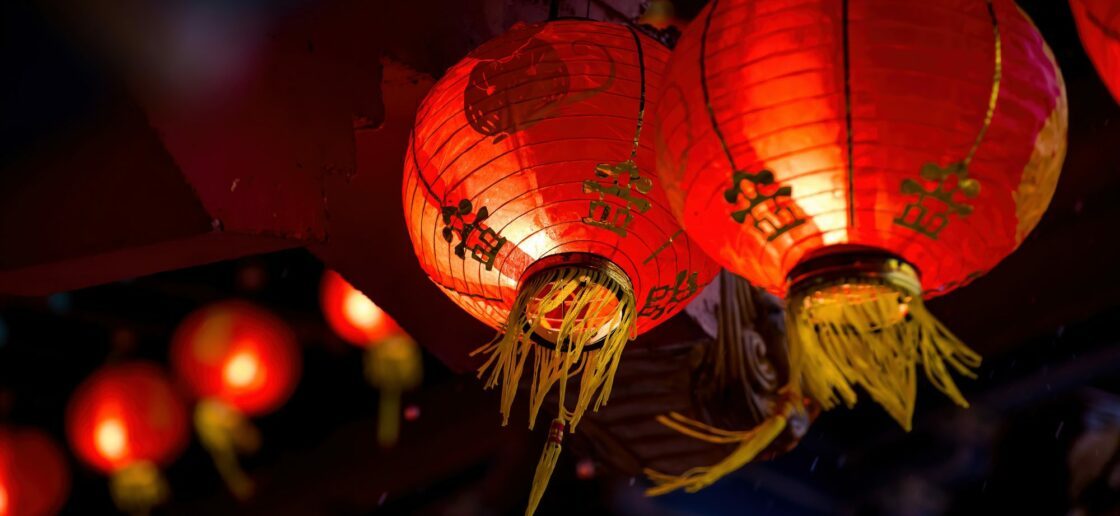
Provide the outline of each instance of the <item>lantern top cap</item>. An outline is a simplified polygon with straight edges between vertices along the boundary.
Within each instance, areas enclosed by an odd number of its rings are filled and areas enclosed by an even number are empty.
[[[919,270],[911,264],[895,254],[877,248],[857,245],[838,245],[828,247],[808,256],[792,269],[787,278],[792,296],[808,294],[826,287],[845,283],[862,284],[874,283],[892,287],[908,295],[920,297],[922,293]]]

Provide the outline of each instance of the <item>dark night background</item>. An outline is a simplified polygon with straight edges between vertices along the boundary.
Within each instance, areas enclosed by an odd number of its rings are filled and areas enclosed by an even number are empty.
[[[158,41],[144,52],[128,53],[118,42],[142,48],[151,36],[140,13],[100,29],[123,9],[66,6],[59,2],[5,2],[2,7],[3,104],[0,127],[0,422],[41,427],[64,444],[64,406],[77,383],[105,363],[137,358],[166,363],[169,336],[184,315],[209,302],[231,298],[251,299],[290,322],[303,348],[304,374],[295,393],[284,408],[255,420],[264,438],[263,448],[242,462],[259,483],[258,498],[241,505],[227,494],[205,450],[195,441],[166,472],[174,495],[156,514],[515,514],[522,510],[544,432],[529,433],[519,423],[501,429],[496,396],[482,392],[479,380],[445,358],[485,342],[489,332],[459,312],[421,277],[399,226],[399,166],[380,169],[389,186],[373,190],[360,223],[371,228],[394,228],[371,239],[322,236],[314,219],[304,233],[257,235],[229,226],[228,218],[193,207],[165,224],[176,238],[152,263],[148,218],[164,220],[159,195],[179,200],[177,191],[156,189],[128,170],[134,163],[175,159],[136,157],[159,132],[142,115],[162,86],[143,71],[164,60]],[[773,460],[752,465],[698,494],[643,499],[643,480],[612,471],[602,458],[575,448],[563,456],[538,514],[676,514],[875,515],[1071,514],[1070,471],[1096,471],[1094,484],[1076,502],[1086,514],[1120,514],[1120,268],[1116,223],[1120,220],[1120,112],[1083,51],[1066,1],[1020,0],[1057,55],[1068,87],[1070,107],[1069,155],[1050,211],[1018,252],[973,285],[930,303],[946,324],[986,357],[978,380],[960,382],[973,408],[959,411],[927,385],[921,385],[913,432],[906,434],[871,402],[821,415],[797,449]],[[359,33],[376,69],[365,89],[390,74],[376,56],[388,56],[419,72],[435,75],[516,19],[543,20],[550,7],[544,0],[419,0],[406,3],[296,2],[170,2],[137,10],[199,16],[206,29],[184,40],[200,49],[232,56],[229,47],[204,44],[216,20],[230,19],[260,29],[261,49],[282,48],[291,34],[310,53]],[[362,351],[333,336],[319,310],[318,289],[324,261],[360,272],[346,274],[426,346],[424,385],[404,397],[422,410],[419,419],[403,423],[402,441],[394,450],[379,450],[374,439],[377,393],[362,377]],[[70,456],[73,484],[64,514],[95,514],[113,511],[105,478]],[[559,14],[625,21],[642,7],[639,1],[560,1]],[[74,264],[86,249],[99,254],[126,248],[121,269],[94,279]],[[390,128],[395,99],[386,88],[376,101],[351,108],[366,123]],[[237,251],[181,254],[224,223]],[[367,17],[336,30],[329,24],[350,7]],[[298,120],[312,138],[330,138],[330,126]],[[698,0],[677,0],[678,15],[690,18],[704,3]],[[289,62],[282,50],[262,74],[275,78]],[[130,33],[114,43],[96,44],[100,32]],[[579,461],[596,464],[594,478],[578,478]],[[641,338],[656,344],[674,337],[661,329]],[[285,105],[285,90],[261,103]],[[342,259],[349,244],[361,253]],[[93,150],[80,143],[96,134]],[[336,221],[348,212],[331,207]],[[331,172],[319,177],[329,190]]]

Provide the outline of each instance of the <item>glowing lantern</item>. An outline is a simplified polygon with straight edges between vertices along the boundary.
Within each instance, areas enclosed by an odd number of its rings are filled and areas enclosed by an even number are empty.
[[[1084,48],[1116,100],[1120,103],[1120,4],[1114,0],[1070,0],[1071,7]]]
[[[425,272],[451,299],[480,320],[504,333],[481,350],[488,358],[480,370],[490,387],[502,386],[502,411],[506,421],[520,378],[527,367],[533,373],[529,417],[531,426],[546,395],[557,386],[561,405],[529,503],[533,508],[557,454],[565,425],[575,428],[584,412],[606,403],[625,342],[671,317],[715,274],[716,267],[685,237],[669,211],[654,172],[652,143],[643,130],[646,109],[653,106],[668,50],[627,26],[588,21],[564,21],[518,26],[466,56],[435,85],[419,109],[406,160],[403,191],[406,220],[415,251]],[[565,402],[567,381],[582,370],[575,402]]]
[[[108,366],[95,373],[82,383],[70,400],[67,410],[67,432],[71,447],[77,456],[91,466],[111,476],[111,490],[117,506],[127,512],[143,514],[166,498],[168,489],[157,468],[167,465],[181,453],[188,440],[187,416],[184,404],[162,370],[155,365],[143,362]]]
[[[1053,56],[1033,24],[1012,0],[848,0],[713,0],[684,34],[670,61],[663,98],[657,109],[658,165],[675,212],[690,236],[723,266],[787,300],[791,347],[805,390],[826,408],[855,401],[854,385],[859,385],[907,429],[911,423],[919,361],[933,384],[962,406],[967,406],[948,371],[969,375],[981,360],[926,311],[921,299],[943,294],[984,274],[1018,246],[1042,216],[1053,193],[1065,154],[1067,115],[1064,85]]]
[[[401,392],[418,386],[422,378],[422,362],[418,346],[392,319],[366,296],[347,282],[337,272],[326,270],[321,281],[320,298],[322,308],[329,325],[342,339],[366,349],[366,375],[371,384],[379,388],[381,395],[378,423],[378,440],[381,445],[387,447],[394,445],[399,437],[400,403]]]
[[[247,497],[252,493],[252,482],[240,468],[236,459],[238,452],[251,452],[259,447],[259,434],[246,418],[271,412],[286,401],[294,390],[301,371],[301,356],[293,334],[284,322],[269,312],[243,301],[226,301],[205,307],[189,315],[180,325],[173,338],[170,353],[175,372],[190,388],[199,401],[195,409],[194,421],[200,440],[212,455],[220,473],[236,496]]]
[[[66,500],[70,484],[68,466],[62,451],[44,432],[35,429],[0,426],[0,516],[39,516],[57,514]]]

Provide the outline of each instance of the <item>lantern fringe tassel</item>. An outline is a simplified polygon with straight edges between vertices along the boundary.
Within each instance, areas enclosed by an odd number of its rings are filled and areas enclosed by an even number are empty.
[[[501,412],[506,426],[519,384],[531,355],[533,376],[530,391],[529,429],[533,428],[541,406],[553,386],[581,373],[579,393],[575,406],[570,411],[561,401],[559,409],[562,420],[569,423],[573,431],[587,409],[596,410],[607,403],[625,343],[632,338],[636,324],[635,296],[631,287],[616,280],[608,271],[576,266],[558,266],[533,275],[519,291],[503,333],[492,342],[476,350],[471,354],[489,354],[489,359],[478,369],[480,379],[488,373],[485,388],[501,387]],[[566,304],[554,347],[550,349],[535,343],[531,336],[539,330],[550,330],[546,315]],[[602,346],[592,350],[584,349],[601,336]],[[605,336],[601,334],[602,321],[609,321]]]
[[[112,498],[115,504],[121,511],[134,516],[145,516],[149,514],[152,508],[162,503],[167,499],[169,492],[168,484],[154,463],[146,461],[140,461],[128,465],[114,472],[110,478],[110,490]]]
[[[255,452],[260,446],[260,433],[240,411],[216,399],[203,399],[197,404],[194,415],[194,423],[201,443],[210,454],[220,475],[234,496],[242,500],[248,499],[254,491],[254,483],[239,465],[238,454]]]
[[[492,342],[471,354],[487,353],[490,358],[478,369],[480,378],[489,371],[486,388],[501,386],[501,407],[503,426],[507,424],[513,401],[529,357],[533,354],[533,377],[530,388],[529,428],[533,428],[538,413],[548,393],[559,382],[558,417],[551,423],[548,439],[536,469],[525,514],[531,516],[539,505],[560,455],[564,429],[570,423],[572,432],[587,409],[596,410],[606,404],[625,343],[632,338],[636,323],[636,303],[632,287],[606,270],[579,266],[557,266],[533,275],[519,291],[504,332]],[[569,377],[581,374],[578,396],[574,408],[569,410],[565,401]],[[551,349],[535,343],[531,337],[540,330],[556,330],[555,344]],[[564,310],[558,329],[551,328],[546,316],[563,306]],[[586,347],[599,339],[602,347],[588,351]]]
[[[644,491],[647,496],[658,496],[683,488],[686,492],[694,493],[708,486],[752,461],[782,434],[794,409],[794,403],[785,398],[777,410],[756,427],[745,431],[728,431],[713,427],[675,412],[657,417],[658,422],[680,433],[699,440],[715,444],[738,444],[737,448],[723,460],[713,465],[693,468],[680,475],[669,475],[647,468],[642,472],[657,485]]]
[[[854,386],[859,385],[907,431],[911,429],[916,393],[916,364],[921,362],[929,381],[962,408],[969,406],[950,375],[950,368],[965,377],[976,378],[972,370],[980,365],[981,358],[957,338],[927,310],[920,296],[908,294],[873,280],[862,283],[851,281],[792,297],[787,313],[787,326],[791,352],[797,354],[803,373],[801,378],[803,389],[826,409],[834,408],[841,400],[850,407],[857,401]]]
[[[781,388],[779,400],[770,415],[754,428],[741,431],[723,430],[674,412],[655,418],[659,423],[681,434],[712,444],[738,444],[737,448],[721,461],[713,465],[693,468],[680,475],[670,475],[648,468],[642,471],[655,485],[644,492],[648,496],[658,496],[680,489],[693,493],[708,486],[752,461],[767,448],[785,431],[789,419],[797,408],[796,402],[803,399],[795,382]],[[720,273],[720,296],[717,339],[706,358],[712,365],[712,380],[720,389],[739,385],[748,395],[751,389],[749,374],[744,368],[743,331],[744,323],[751,327],[757,315],[753,290],[747,281],[726,271]],[[797,370],[797,364],[791,363],[791,370]]]
[[[365,374],[368,382],[380,391],[378,422],[378,441],[381,446],[386,448],[394,446],[398,439],[400,430],[401,398],[403,392],[419,385],[422,379],[422,360],[420,351],[416,342],[406,334],[400,333],[370,344],[365,353]]]

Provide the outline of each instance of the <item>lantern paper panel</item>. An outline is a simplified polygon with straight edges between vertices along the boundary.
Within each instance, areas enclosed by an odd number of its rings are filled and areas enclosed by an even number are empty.
[[[679,220],[693,238],[722,265],[771,292],[788,296],[791,352],[803,371],[804,386],[825,407],[855,402],[854,385],[859,385],[909,429],[916,387],[915,365],[921,363],[928,378],[958,404],[967,406],[949,371],[969,375],[980,359],[927,312],[921,300],[950,291],[982,275],[1015,249],[1038,222],[1053,195],[1065,153],[1067,112],[1062,76],[1039,32],[1012,0],[937,0],[919,3],[896,0],[713,0],[682,37],[667,70],[663,99],[656,111],[659,170]]]
[[[1084,48],[1115,99],[1120,103],[1120,3],[1113,0],[1070,0],[1070,4]]]
[[[293,333],[283,321],[271,313],[246,301],[233,300],[210,305],[190,314],[180,325],[173,337],[170,354],[175,373],[185,381],[197,397],[220,400],[250,417],[270,412],[287,400],[296,387],[302,367],[302,358]]]
[[[846,244],[869,246],[900,256],[919,270],[926,297],[942,294],[985,273],[1016,247],[1039,220],[1054,191],[1065,150],[1066,106],[1061,74],[1036,28],[1012,1],[939,0],[919,3],[893,0],[747,1],[719,0],[701,14],[678,45],[658,111],[659,166],[673,206],[690,235],[720,263],[773,293],[784,294],[791,269],[818,249]]]
[[[0,516],[40,516],[57,514],[66,501],[70,485],[70,473],[66,459],[60,447],[43,432],[35,429],[6,426],[0,426]]]
[[[558,457],[566,426],[575,429],[584,413],[606,404],[626,341],[674,315],[711,279],[717,268],[686,238],[670,212],[654,171],[653,146],[644,127],[647,111],[653,108],[668,50],[631,27],[598,22],[566,20],[515,26],[509,33],[483,45],[450,69],[420,105],[406,158],[402,194],[408,230],[423,270],[450,298],[481,321],[503,332],[494,342],[476,351],[486,357],[480,372],[489,387],[500,387],[503,418],[506,423],[523,373],[530,373],[529,423],[531,428],[547,394],[556,386],[560,405],[531,487],[527,515],[535,511]],[[569,378],[579,374],[576,400],[565,400]]]
[[[481,321],[497,329],[504,326],[527,268],[545,257],[567,253],[587,253],[611,260],[629,276],[639,305],[638,334],[675,314],[714,274],[715,268],[685,236],[671,215],[655,174],[651,137],[635,134],[653,104],[668,51],[660,44],[623,26],[587,21],[556,21],[545,24],[522,25],[471,53],[438,82],[420,108],[406,160],[403,194],[409,231],[424,270],[447,295]]]

